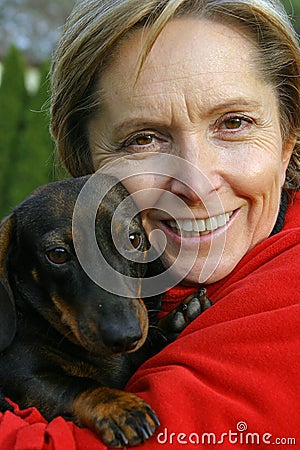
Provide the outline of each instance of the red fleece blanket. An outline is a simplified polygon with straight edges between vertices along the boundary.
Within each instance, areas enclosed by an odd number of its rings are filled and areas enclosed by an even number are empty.
[[[300,390],[299,386],[300,352],[300,285],[299,281],[300,265],[300,196],[298,192],[289,208],[284,227],[281,232],[261,243],[248,253],[228,277],[208,287],[208,295],[215,304],[188,327],[176,341],[143,365],[131,379],[127,388],[144,398],[158,414],[161,424],[156,434],[142,448],[153,449],[164,448],[168,449],[197,448],[204,446],[211,448],[245,448],[254,444],[257,449],[270,444],[300,448]],[[7,412],[0,416],[0,450],[101,450],[105,448],[93,433],[85,429],[81,429],[59,417],[48,424],[34,407],[21,412],[16,405],[15,413]],[[190,291],[183,288],[176,288],[167,293],[164,299],[164,310],[170,309]]]

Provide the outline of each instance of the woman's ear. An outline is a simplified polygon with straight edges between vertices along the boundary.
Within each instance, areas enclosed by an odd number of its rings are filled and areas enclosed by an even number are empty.
[[[283,146],[281,158],[281,186],[283,186],[285,182],[286,178],[286,174],[287,170],[290,160],[291,157],[296,144],[297,140],[296,136],[292,136],[294,137],[291,137],[283,143]]]
[[[11,288],[9,283],[8,270],[8,260],[10,251],[15,233],[15,217],[13,214],[1,221],[0,228],[0,351],[2,351],[9,346],[14,337],[16,330],[16,317],[14,300]]]

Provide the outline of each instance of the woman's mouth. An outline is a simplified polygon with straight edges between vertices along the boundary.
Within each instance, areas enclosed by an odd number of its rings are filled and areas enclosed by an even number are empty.
[[[188,219],[184,219],[168,220],[164,223],[175,233],[180,236],[185,237],[197,237],[206,235],[226,225],[229,221],[234,211],[222,214],[204,219],[193,219],[195,220]]]

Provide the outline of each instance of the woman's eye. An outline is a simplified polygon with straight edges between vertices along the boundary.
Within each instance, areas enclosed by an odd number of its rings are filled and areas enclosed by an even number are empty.
[[[142,134],[128,140],[125,144],[125,147],[134,146],[147,146],[153,144],[154,139],[154,135],[150,134]]]
[[[226,119],[223,123],[224,128],[229,129],[227,130],[238,129],[242,126],[242,119],[240,118],[229,118],[231,119]]]
[[[137,145],[143,146],[151,144],[153,141],[153,136],[151,135],[141,135],[143,136],[138,136],[138,137],[134,139],[133,143],[135,143]]]
[[[153,132],[145,130],[146,131],[141,131],[127,138],[121,145],[124,150],[130,152],[166,152],[170,151],[171,141],[168,137],[158,132],[154,131]]]
[[[230,135],[231,132],[233,136],[235,132],[239,131],[241,132],[247,129],[247,126],[253,124],[253,120],[247,117],[241,116],[232,116],[230,117],[223,117],[217,122],[216,127],[216,131],[225,135],[231,136]]]
[[[69,260],[70,259],[70,255],[69,254],[64,248],[59,247],[50,250],[46,252],[46,256],[49,261],[54,264],[58,265],[63,264]]]

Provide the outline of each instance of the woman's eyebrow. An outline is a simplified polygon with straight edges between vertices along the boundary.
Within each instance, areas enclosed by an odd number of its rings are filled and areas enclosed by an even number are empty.
[[[204,116],[210,116],[219,113],[234,111],[238,111],[251,110],[251,111],[256,110],[260,111],[263,106],[261,102],[254,99],[245,99],[245,96],[240,98],[236,98],[228,101],[222,102],[212,106],[208,106],[207,108],[203,107],[203,112],[199,114],[199,117]],[[135,117],[129,118],[126,119],[117,124],[113,129],[117,132],[125,132],[129,130],[144,129],[160,126],[161,127],[169,125],[162,123],[162,121],[157,118],[151,116],[147,119]]]
[[[258,100],[253,98],[249,99],[245,99],[245,97],[240,97],[242,98],[238,98],[228,101],[227,101],[214,105],[207,109],[206,114],[208,115],[212,115],[221,111],[226,111],[230,112],[230,111],[257,110],[261,110],[263,106],[262,102],[258,101]]]
[[[144,129],[150,128],[153,126],[163,126],[162,122],[151,118],[148,120],[128,119],[116,125],[115,130],[115,131],[120,132],[129,131],[127,130]]]

